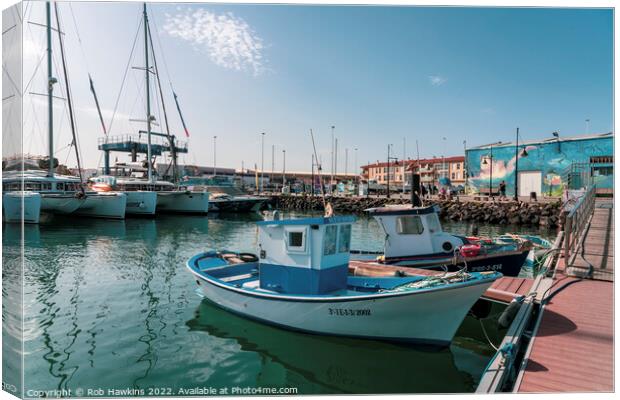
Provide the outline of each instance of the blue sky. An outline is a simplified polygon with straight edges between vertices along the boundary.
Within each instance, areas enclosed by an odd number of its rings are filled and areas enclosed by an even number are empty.
[[[169,73],[190,131],[190,152],[181,162],[213,165],[213,136],[217,134],[217,165],[238,168],[260,162],[260,132],[265,132],[265,170],[271,170],[271,145],[276,145],[276,171],[282,168],[282,149],[287,149],[287,170],[309,170],[311,159],[309,129],[313,127],[325,171],[329,170],[330,126],[334,124],[339,143],[339,170],[344,171],[345,148],[349,149],[348,171],[353,171],[354,148],[358,148],[358,165],[385,159],[389,142],[393,144],[397,157],[403,157],[403,137],[407,142],[407,156],[415,157],[415,140],[419,142],[420,157],[463,154],[463,139],[472,146],[500,140],[511,141],[518,125],[524,140],[545,137],[555,130],[566,136],[586,133],[586,119],[590,119],[590,132],[613,131],[612,11],[607,9],[462,8],[231,5],[194,5],[149,4],[169,117],[176,135],[183,136],[169,88]],[[74,100],[77,108],[81,150],[87,167],[102,166],[96,140],[102,134],[88,87],[87,72],[92,74],[108,124],[116,100],[141,12],[141,3],[72,3],[60,3]],[[141,82],[143,71],[131,70],[121,99],[110,135],[130,133],[143,127],[127,119],[143,117]],[[31,25],[24,30],[25,46],[35,59],[44,45],[44,31]],[[32,123],[25,131],[35,139],[26,142],[26,151],[44,153],[45,134]],[[33,5],[27,19],[42,22],[43,3]],[[58,122],[58,144],[70,141],[66,122]],[[142,65],[143,48],[139,40],[133,65]],[[42,106],[39,100],[26,99],[25,104],[33,103],[32,112]],[[30,88],[44,91],[44,76]],[[60,158],[72,164],[72,155],[60,152]],[[79,45],[71,10],[74,14],[81,40]],[[128,160],[126,155],[118,154],[119,161]],[[33,71],[35,60],[26,64]]]

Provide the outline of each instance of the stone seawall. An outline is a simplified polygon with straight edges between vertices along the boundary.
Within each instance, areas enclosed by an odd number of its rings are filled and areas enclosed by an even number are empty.
[[[552,203],[531,203],[508,201],[491,201],[487,202],[450,200],[443,200],[433,199],[425,204],[437,204],[440,208],[440,217],[445,220],[481,222],[495,224],[507,224],[545,226],[552,228],[556,227],[561,223],[560,218],[561,205],[559,201]],[[327,201],[331,203],[334,211],[340,214],[361,214],[365,209],[392,204],[410,204],[409,199],[368,198],[328,197]],[[323,210],[323,204],[320,196],[283,196],[274,196],[271,200],[271,207],[283,210]]]

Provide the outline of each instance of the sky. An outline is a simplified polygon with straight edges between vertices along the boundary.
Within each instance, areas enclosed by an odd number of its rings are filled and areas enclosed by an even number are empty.
[[[417,158],[416,141],[420,157],[463,155],[464,142],[471,147],[493,142],[514,140],[516,126],[523,140],[549,137],[554,130],[564,136],[613,131],[613,14],[610,9],[429,7],[169,4],[156,3],[147,5],[165,103],[172,133],[189,143],[189,154],[181,156],[180,163],[214,165],[214,135],[217,143],[217,166],[235,168],[261,166],[261,132],[264,132],[264,169],[272,169],[272,146],[275,146],[275,171],[283,170],[283,150],[286,150],[286,170],[310,170],[312,153],[311,128],[324,171],[330,171],[331,125],[338,140],[338,170],[352,172],[359,165],[386,159],[389,143],[395,156]],[[91,74],[110,136],[129,134],[145,128],[145,123],[128,121],[145,119],[144,71],[136,68],[144,65],[143,33],[139,28],[143,3],[59,2],[59,9],[81,153],[85,167],[102,167],[102,159],[96,143],[103,134],[87,79]],[[37,94],[46,91],[45,60],[36,68],[45,53],[45,30],[34,23],[45,23],[44,3],[27,3],[23,27],[24,51],[24,92],[24,152],[47,154],[46,98]],[[74,167],[75,157],[68,146],[71,140],[65,100],[55,100],[55,150],[60,161]],[[177,94],[190,136],[185,138],[170,88]],[[54,34],[55,76],[62,77],[58,39]],[[155,119],[161,123],[164,118],[153,97]],[[57,96],[64,97],[64,79],[55,88]],[[117,152],[118,161],[127,161],[129,155]],[[3,36],[5,43],[17,37],[9,32]],[[11,89],[3,86],[3,99]],[[137,36],[132,58],[130,52]]]

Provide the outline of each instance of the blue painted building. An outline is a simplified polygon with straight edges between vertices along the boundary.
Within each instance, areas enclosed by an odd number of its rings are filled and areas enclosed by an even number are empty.
[[[538,196],[560,196],[566,188],[577,189],[589,184],[595,184],[599,190],[612,192],[613,186],[613,174],[614,134],[609,133],[569,137],[552,136],[548,139],[536,141],[525,141],[516,148],[515,142],[490,144],[472,148],[466,150],[467,185],[467,193],[489,193],[489,189],[498,194],[500,182],[504,181],[506,185],[506,196],[514,196],[516,184],[520,196],[529,196],[531,192],[536,192]]]

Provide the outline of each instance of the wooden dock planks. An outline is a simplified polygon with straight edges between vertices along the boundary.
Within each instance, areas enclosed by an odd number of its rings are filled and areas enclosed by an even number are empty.
[[[597,391],[610,392],[614,390],[613,379],[613,282],[583,280],[569,286],[557,294],[545,308],[541,323],[532,345],[531,353],[521,380],[515,389],[519,392],[593,392]]]
[[[614,368],[613,359],[614,348],[613,327],[613,298],[614,254],[613,249],[614,227],[613,221],[614,215],[612,204],[607,201],[597,200],[589,229],[583,242],[584,246],[566,269],[559,267],[559,273],[555,276],[551,293],[568,282],[575,281],[558,293],[545,305],[540,323],[529,348],[524,370],[520,373],[514,388],[514,392],[610,392],[614,390],[613,372]],[[578,280],[588,270],[591,264],[594,269],[593,279]]]

